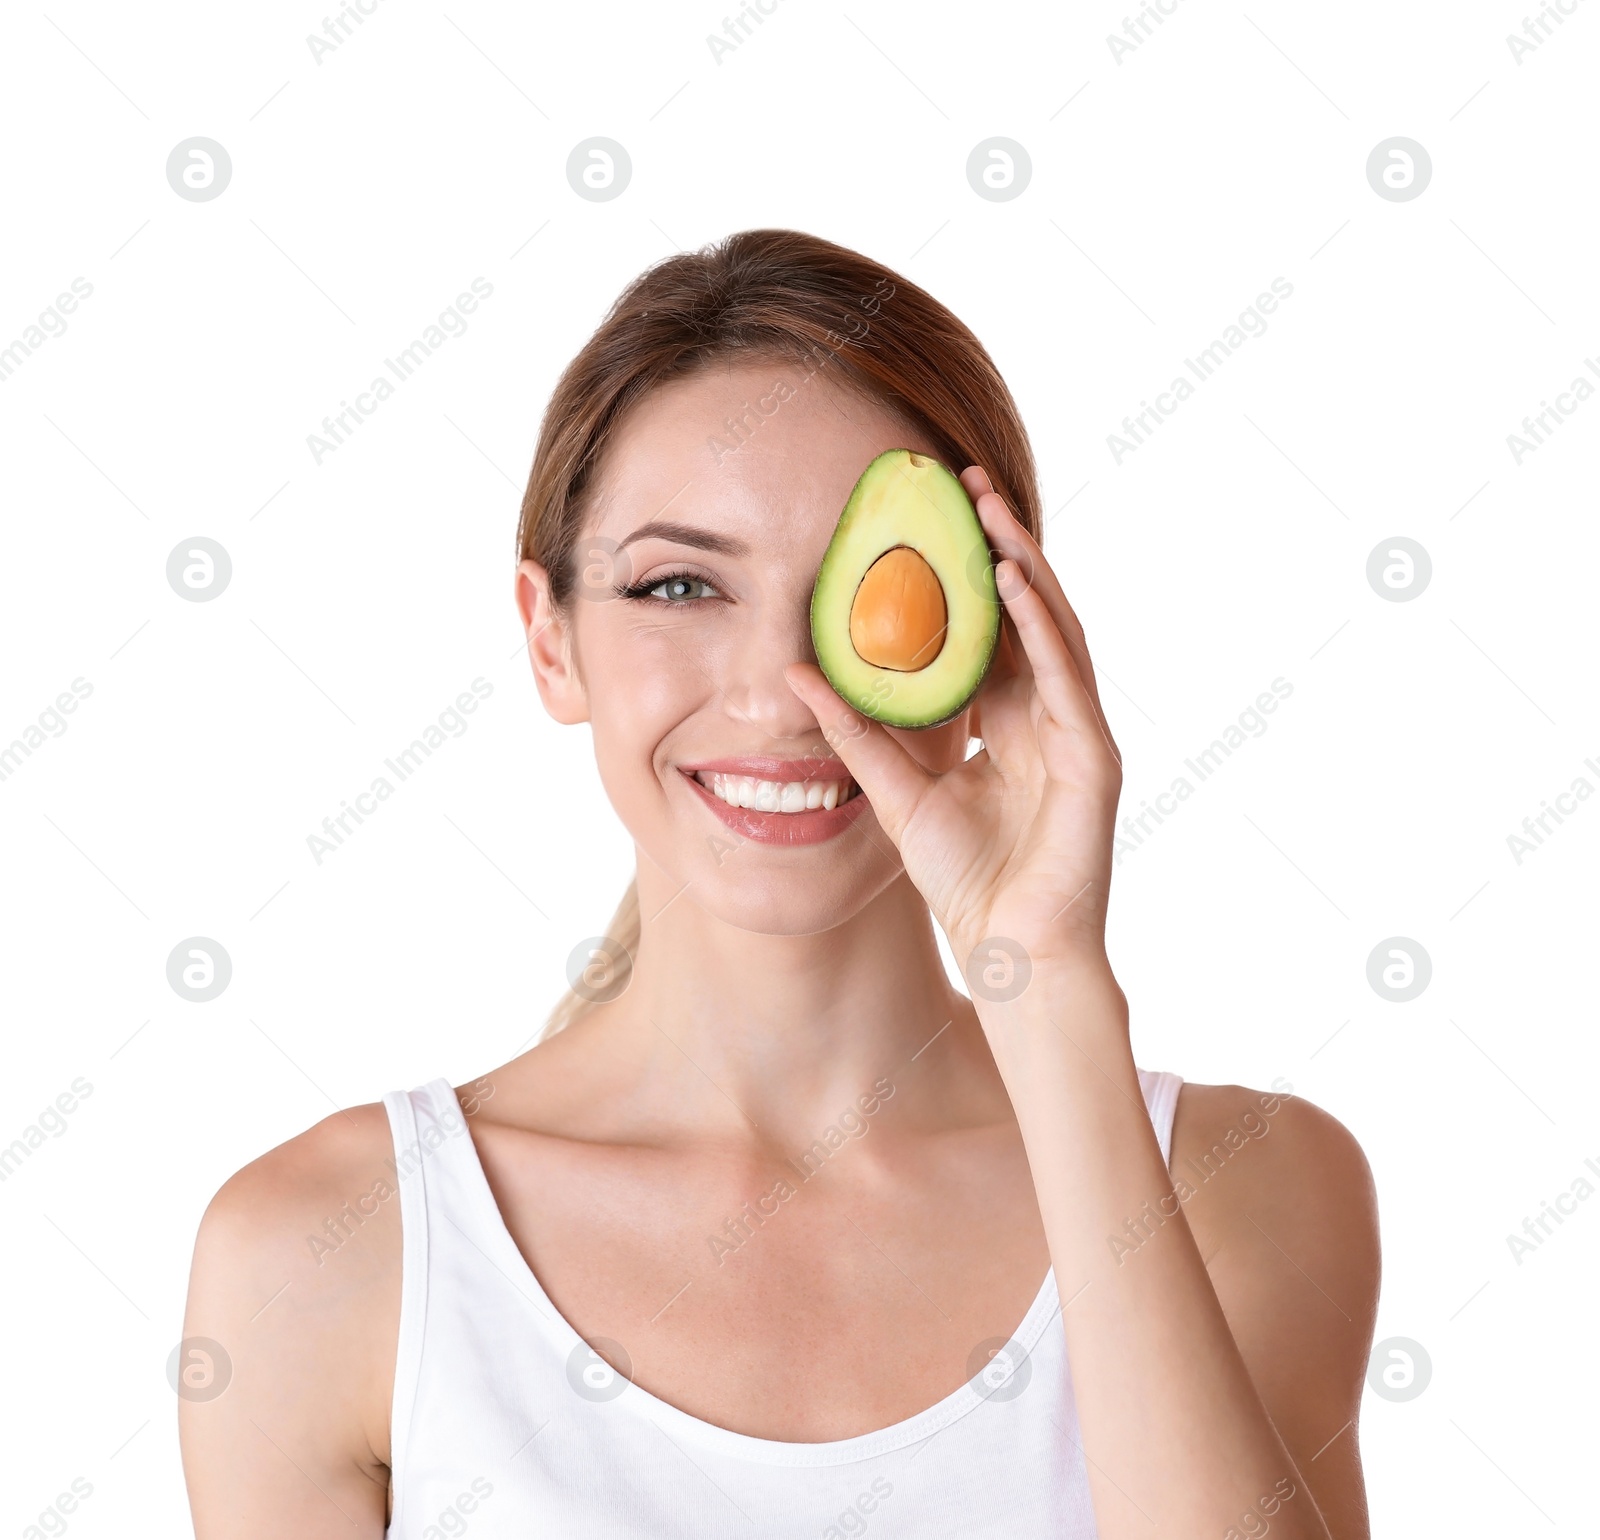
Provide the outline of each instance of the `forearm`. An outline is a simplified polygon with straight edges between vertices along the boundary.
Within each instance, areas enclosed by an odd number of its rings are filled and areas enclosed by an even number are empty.
[[[1091,959],[1079,967],[1036,970],[1024,995],[1004,1006],[978,1002],[979,1014],[1018,1117],[1059,1288],[1074,1394],[1102,1540],[1157,1534],[1204,1540],[1271,1532],[1287,1540],[1326,1540],[1328,1532],[1250,1377],[1182,1211],[1182,1191],[1167,1170],[1143,1100],[1128,1038],[1126,1001],[1107,964]]]

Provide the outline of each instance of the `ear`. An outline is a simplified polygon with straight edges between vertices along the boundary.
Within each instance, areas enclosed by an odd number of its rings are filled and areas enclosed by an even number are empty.
[[[528,653],[540,697],[549,715],[560,724],[576,724],[590,719],[585,688],[575,666],[571,623],[553,601],[548,571],[538,563],[528,558],[519,564],[514,586],[516,604],[526,632]]]

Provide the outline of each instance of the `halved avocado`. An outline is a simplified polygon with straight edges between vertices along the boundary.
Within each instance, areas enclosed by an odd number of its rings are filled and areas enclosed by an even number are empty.
[[[971,501],[954,473],[936,460],[903,448],[877,455],[860,477],[841,515],[818,572],[811,599],[810,622],[817,661],[836,692],[855,709],[885,724],[906,728],[934,727],[957,716],[978,690],[992,661],[999,630],[1000,606],[988,542]]]

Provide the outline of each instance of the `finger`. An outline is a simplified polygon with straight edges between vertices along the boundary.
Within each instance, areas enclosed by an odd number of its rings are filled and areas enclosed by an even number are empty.
[[[1048,606],[1069,641],[1084,639],[1082,627],[1039,544],[1012,511],[1004,498],[994,488],[991,480],[983,467],[970,466],[959,479],[973,501],[983,527],[1002,555],[1008,555],[1018,559],[1031,582],[1037,576]],[[982,505],[980,499],[990,496],[996,501]]]
[[[1040,546],[995,489],[984,468],[970,465],[961,475],[960,480],[972,501],[995,551],[1020,563],[1026,582],[1037,587],[1054,624],[1072,656],[1079,687],[1086,694],[1101,735],[1118,763],[1122,762],[1098,692],[1098,684],[1083,628]],[[1033,671],[1025,650],[1019,644],[1011,672],[1027,681]],[[1015,621],[1002,630],[1007,642]]]
[[[1103,741],[1114,759],[1120,764],[1120,756],[1095,707],[1066,640],[1038,589],[1025,583],[1016,562],[1008,556],[997,565],[997,583],[1033,672],[1035,691],[1055,722],[1075,729],[1087,739]]]
[[[786,666],[783,673],[790,687],[814,713],[825,737],[869,801],[880,824],[895,841],[935,776],[921,765],[881,726],[842,701],[817,665],[797,662]]]
[[[1014,627],[1002,623],[998,638],[993,662],[985,683],[985,688],[990,688],[999,683],[1021,675],[1025,680],[1029,672],[1026,660],[1012,644],[1011,637]],[[979,497],[995,490],[987,473],[982,467],[974,465],[967,468],[958,478],[976,508]],[[994,544],[991,533],[986,527],[985,534],[990,537],[991,549]]]
[[[1083,628],[1042,548],[1000,495],[991,491],[981,494],[975,506],[984,529],[1000,553],[1017,561],[1028,583],[1039,589],[1047,607],[1081,664],[1088,659]]]
[[[1109,732],[1083,627],[1039,544],[1015,516],[999,493],[980,492],[974,506],[995,550],[1019,562],[1028,582],[1040,591],[1048,610],[1065,638],[1094,707],[1109,737]]]
[[[995,489],[985,470],[977,466],[970,466],[958,478],[974,504],[980,496]]]

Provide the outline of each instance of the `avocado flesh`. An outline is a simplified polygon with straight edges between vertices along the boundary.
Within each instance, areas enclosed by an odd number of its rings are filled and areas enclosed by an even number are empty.
[[[838,695],[863,714],[891,726],[925,729],[953,719],[967,705],[987,674],[998,636],[1000,608],[987,539],[971,502],[954,473],[934,459],[899,448],[877,456],[861,475],[842,513],[820,567],[811,602],[811,630],[818,663]],[[863,657],[852,640],[853,632],[873,657],[922,666],[890,667]],[[941,632],[936,600],[926,586],[930,573],[944,601]]]

